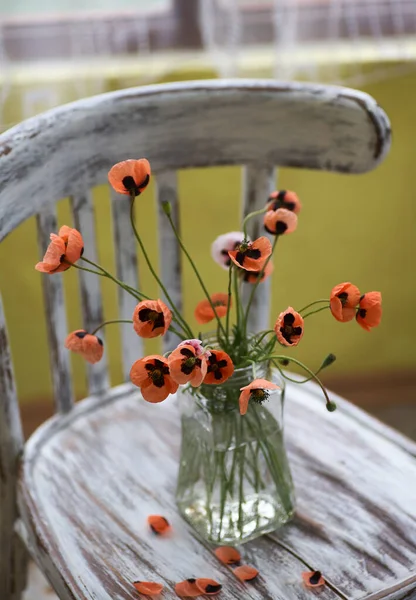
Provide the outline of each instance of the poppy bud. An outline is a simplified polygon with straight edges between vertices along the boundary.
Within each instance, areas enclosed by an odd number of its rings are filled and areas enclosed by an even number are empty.
[[[162,209],[167,216],[170,216],[171,214],[172,206],[171,208],[171,203],[166,201],[164,201],[161,203]]]
[[[320,368],[321,370],[329,366],[335,362],[336,358],[336,357],[334,354],[330,353],[324,360]]]
[[[334,412],[337,408],[337,406],[335,402],[330,401],[326,403],[326,407],[329,412]]]
[[[288,366],[290,364],[290,360],[286,358],[281,358],[283,359],[279,359],[279,363],[283,366]]]

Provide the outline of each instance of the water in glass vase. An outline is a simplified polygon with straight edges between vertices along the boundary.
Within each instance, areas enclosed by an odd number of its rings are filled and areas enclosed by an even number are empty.
[[[179,393],[180,404],[182,412],[182,442],[177,491],[177,503],[182,514],[205,539],[217,543],[240,543],[274,530],[289,520],[294,513],[294,489],[283,441],[282,415],[284,392],[284,383],[277,382],[282,388],[271,393],[267,403],[269,407],[251,402],[247,412],[243,417],[238,410],[238,399],[241,387],[252,380],[251,370],[243,369],[234,373],[232,378],[220,386],[202,386],[196,391],[184,387]]]

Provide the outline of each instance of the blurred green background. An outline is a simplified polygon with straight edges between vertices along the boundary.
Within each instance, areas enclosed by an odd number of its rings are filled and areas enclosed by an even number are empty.
[[[303,204],[296,233],[282,239],[278,246],[272,285],[273,302],[270,323],[274,323],[277,314],[289,305],[299,308],[315,299],[328,297],[332,287],[341,281],[352,281],[363,291],[381,290],[383,296],[384,312],[382,326],[368,334],[354,322],[339,324],[326,311],[308,319],[304,337],[299,347],[288,351],[314,369],[330,351],[339,357],[331,369],[341,374],[407,369],[415,367],[414,339],[416,331],[414,308],[416,287],[415,272],[416,240],[414,232],[416,211],[416,166],[414,134],[416,127],[416,74],[409,73],[363,87],[385,109],[392,123],[393,139],[391,152],[383,164],[373,172],[358,176],[338,175],[294,169],[281,169],[278,188],[296,190]],[[0,245],[0,282],[11,339],[19,395],[22,401],[50,397],[51,388],[40,274],[33,269],[39,257],[34,220],[30,219]],[[210,244],[218,234],[238,229],[241,189],[241,169],[234,168],[202,169],[179,172],[181,225],[184,239],[196,261],[211,292],[226,291],[227,275],[210,257]],[[100,262],[108,269],[115,270],[108,188],[103,186],[94,190]],[[159,262],[153,184],[137,203],[138,227],[154,261]],[[68,302],[69,329],[82,327],[76,271],[63,274]],[[106,349],[110,363],[112,384],[121,383],[120,340],[117,326],[108,327]],[[203,296],[186,262],[184,266],[185,314],[194,326],[193,307]],[[102,281],[106,319],[117,316],[117,291],[110,282]],[[73,364],[77,397],[85,394],[85,366],[79,357],[73,356]],[[139,274],[143,291],[152,296],[157,292],[142,260]],[[19,120],[17,95],[21,92],[17,88],[9,96],[6,108],[10,120]],[[213,77],[213,73],[207,70],[171,74],[164,80]],[[59,202],[59,223],[71,224],[68,200]],[[126,87],[135,81],[108,81],[108,89]],[[152,341],[146,349],[157,350],[157,342]],[[63,91],[63,96],[71,101],[70,89]]]

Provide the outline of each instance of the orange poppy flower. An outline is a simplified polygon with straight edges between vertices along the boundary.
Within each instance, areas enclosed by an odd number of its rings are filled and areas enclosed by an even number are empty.
[[[162,535],[167,533],[171,528],[169,521],[165,517],[158,515],[148,515],[147,520],[148,524],[153,532],[157,535]]]
[[[264,224],[266,231],[273,235],[282,235],[291,233],[296,230],[298,222],[298,218],[295,213],[285,208],[280,208],[275,211],[267,211],[264,216]]]
[[[381,322],[382,310],[381,302],[382,300],[380,292],[369,292],[360,297],[359,306],[356,316],[357,321],[365,330],[370,331],[374,327],[378,326]]]
[[[304,332],[304,320],[300,314],[291,307],[289,307],[279,315],[274,328],[278,340],[282,345],[289,346],[296,346],[300,341]]]
[[[243,565],[234,569],[234,574],[242,581],[251,581],[255,579],[259,574],[259,571],[254,567],[247,565]]]
[[[211,321],[216,317],[208,299],[205,299],[198,303],[195,309],[194,314],[196,321],[201,324],[207,323]],[[212,303],[215,308],[215,312],[219,318],[224,317],[227,312],[230,299],[228,295],[224,293],[217,293],[210,296]]]
[[[292,191],[286,190],[282,190],[280,191],[275,191],[270,194],[268,201],[267,210],[270,211],[275,211],[281,208],[286,209],[298,214],[302,208],[301,203],[296,193]]]
[[[156,337],[162,335],[164,335],[169,328],[172,320],[172,313],[162,300],[158,299],[159,300],[146,300],[139,302],[135,308],[133,315],[133,325],[136,332],[139,336],[147,339]]]
[[[136,590],[140,593],[144,595],[150,596],[154,596],[158,595],[162,592],[164,587],[161,583],[136,581],[134,581],[133,584]]]
[[[272,252],[272,247],[269,239],[265,237],[260,237],[252,242],[250,241],[245,241],[238,245],[236,249],[228,252],[228,254],[235,265],[248,271],[261,271],[263,268],[266,261]]]
[[[179,384],[184,384],[188,382],[194,387],[198,387],[202,382],[207,372],[207,359],[204,355],[198,356],[195,348],[189,344],[182,344],[169,355],[168,361],[171,377]]]
[[[226,546],[222,546],[215,549],[214,552],[218,559],[223,563],[227,565],[231,565],[235,564],[239,562],[241,558],[239,551],[232,547]]]
[[[210,354],[207,359],[208,363],[207,373],[203,381],[206,384],[219,384],[224,382],[234,373],[234,366],[232,361],[228,354],[221,350],[210,350]]]
[[[347,322],[353,319],[356,314],[356,308],[360,299],[360,292],[358,288],[349,282],[345,282],[337,285],[332,289],[330,297],[330,309],[335,319],[341,322]]]
[[[100,361],[103,355],[104,349],[102,340],[95,335],[89,334],[84,330],[77,330],[70,333],[65,340],[65,347],[70,350],[81,355],[85,360],[92,364],[94,364]]]
[[[268,398],[269,394],[268,390],[274,390],[279,388],[279,386],[264,379],[256,379],[248,385],[240,388],[241,393],[239,399],[240,414],[245,415],[247,411],[249,402],[251,400],[257,403],[261,404]]]
[[[84,243],[81,234],[75,229],[65,225],[60,228],[58,235],[51,233],[50,236],[51,241],[47,249],[42,262],[38,262],[35,266],[35,269],[41,272],[50,274],[64,271],[70,268],[70,266],[78,261],[82,255],[84,250]]]
[[[249,271],[242,271],[243,275],[243,281],[255,284],[258,280],[260,276],[261,271],[257,272]],[[269,260],[265,268],[260,281],[261,282],[265,281],[273,272],[274,268],[272,261],[273,260]]]
[[[176,584],[174,589],[176,594],[181,597],[196,597],[201,595],[201,591],[196,584],[196,579],[192,578],[183,581]]]
[[[227,270],[230,266],[231,262],[228,252],[236,249],[244,240],[244,232],[230,232],[219,236],[218,236],[211,246],[211,255],[215,262],[217,262],[222,268]]]
[[[177,391],[179,385],[171,378],[169,370],[168,362],[165,357],[158,355],[151,355],[136,361],[132,366],[130,372],[130,378],[133,384],[140,388],[144,399],[149,402],[153,403],[157,403],[166,399],[168,395]]]
[[[314,588],[319,587],[325,585],[325,580],[322,576],[321,571],[313,571],[309,572],[302,572],[302,578],[305,586],[310,588]]]
[[[110,184],[116,192],[127,195],[134,194],[134,196],[140,195],[145,189],[150,181],[151,169],[149,161],[145,157],[137,160],[133,159],[129,159],[115,164],[110,170],[108,174],[108,179]]]
[[[200,590],[200,593],[208,595],[214,595],[220,592],[222,588],[222,585],[212,579],[204,578],[198,578],[195,582],[196,587]]]

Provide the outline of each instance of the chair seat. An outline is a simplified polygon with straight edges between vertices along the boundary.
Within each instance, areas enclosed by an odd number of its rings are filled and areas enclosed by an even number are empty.
[[[177,513],[174,496],[180,441],[180,422],[175,397],[159,405],[144,403],[137,390],[126,384],[112,390],[103,398],[90,398],[78,404],[68,416],[51,419],[32,436],[25,449],[19,484],[19,501],[31,548],[40,547],[35,556],[61,598],[109,600],[136,599],[140,596],[131,585],[133,580],[156,581],[165,584],[164,599],[177,598],[173,590],[175,582],[197,576],[214,578],[223,584],[222,599],[252,599],[295,600],[312,598],[315,594],[302,586],[301,572],[307,570],[321,570],[329,583],[319,594],[321,600],[345,598],[365,600],[416,598],[416,512],[416,445],[348,403],[334,396],[339,408],[335,413],[328,413],[317,387],[312,384],[288,385],[286,409],[286,438],[297,494],[297,513],[293,522],[275,533],[245,544],[242,549],[243,561],[259,568],[260,578],[248,585],[240,583],[227,567],[220,564],[208,546],[194,537],[192,529]],[[169,538],[155,537],[148,529],[146,517],[154,512],[166,516],[174,526]]]

